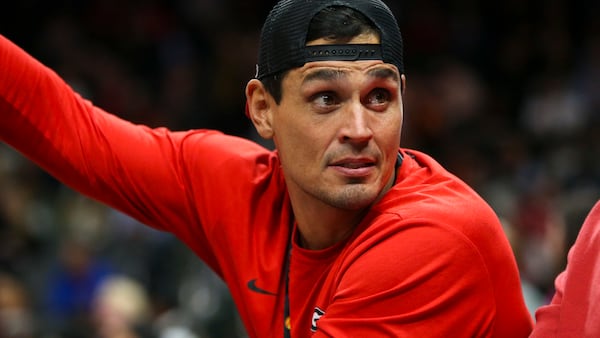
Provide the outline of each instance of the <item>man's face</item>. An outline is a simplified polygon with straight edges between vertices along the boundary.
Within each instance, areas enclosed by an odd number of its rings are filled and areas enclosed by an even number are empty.
[[[400,139],[403,113],[401,91],[401,77],[396,67],[378,60],[368,61],[329,61],[308,63],[302,67],[290,71],[283,81],[282,100],[275,108],[272,116],[273,138],[280,155],[283,168],[290,193],[307,202],[323,203],[340,209],[357,210],[369,206],[381,196],[391,185]],[[373,42],[361,40],[354,43]]]

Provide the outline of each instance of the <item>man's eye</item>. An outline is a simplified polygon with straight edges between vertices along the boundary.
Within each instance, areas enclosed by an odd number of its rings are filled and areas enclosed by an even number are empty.
[[[368,97],[368,103],[371,104],[377,105],[384,104],[389,102],[391,97],[390,92],[384,89],[379,88],[372,91],[371,92]]]
[[[314,96],[312,101],[317,105],[322,106],[330,106],[338,104],[339,102],[335,95],[331,93],[321,93]]]

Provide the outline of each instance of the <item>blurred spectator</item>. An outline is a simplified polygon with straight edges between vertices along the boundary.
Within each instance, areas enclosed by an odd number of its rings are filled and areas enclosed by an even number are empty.
[[[13,276],[6,273],[0,272],[0,337],[5,338],[33,338],[38,337],[37,324],[32,309],[29,297],[25,287]]]
[[[100,287],[112,273],[111,268],[91,252],[89,247],[82,243],[74,240],[67,240],[62,242],[58,259],[55,265],[50,268],[46,283],[45,294],[44,311],[43,315],[47,326],[47,330],[56,334],[71,337],[85,337],[89,334],[91,326],[91,316],[94,298]]]
[[[133,279],[126,276],[117,275],[108,278],[103,281],[94,295],[92,308],[93,330],[93,336],[97,338],[141,338],[152,337],[149,330],[151,315],[151,309],[149,299],[143,286]]]

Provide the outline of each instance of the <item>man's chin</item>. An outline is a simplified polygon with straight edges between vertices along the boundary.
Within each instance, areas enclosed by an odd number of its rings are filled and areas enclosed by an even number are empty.
[[[348,185],[331,200],[331,204],[340,209],[353,210],[360,210],[371,206],[376,199],[378,194],[364,184],[353,184],[348,186]]]

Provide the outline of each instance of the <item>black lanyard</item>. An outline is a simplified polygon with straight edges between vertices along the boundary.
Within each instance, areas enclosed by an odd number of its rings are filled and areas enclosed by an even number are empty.
[[[289,302],[289,276],[291,260],[292,245],[293,237],[293,233],[295,228],[293,225],[291,230],[287,248],[287,254],[285,266],[285,289],[284,310],[284,314],[283,331],[284,331],[283,338],[291,338],[291,322]]]

